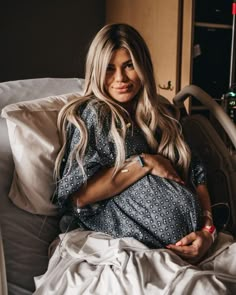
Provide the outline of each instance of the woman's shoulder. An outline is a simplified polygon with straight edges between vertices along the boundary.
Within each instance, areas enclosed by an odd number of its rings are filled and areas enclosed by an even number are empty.
[[[99,109],[98,105],[99,103],[97,98],[95,97],[88,97],[88,98],[78,105],[77,110],[76,108],[76,113],[80,118],[85,119],[88,117],[90,117],[98,114]]]
[[[104,102],[103,102],[94,96],[90,97],[85,101],[78,107],[76,112],[79,117],[86,123],[90,125],[91,124],[98,124],[98,123],[103,121],[109,117],[109,111],[107,107]]]

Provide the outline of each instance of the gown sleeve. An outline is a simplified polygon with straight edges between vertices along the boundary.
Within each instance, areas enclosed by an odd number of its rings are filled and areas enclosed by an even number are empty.
[[[191,163],[190,168],[190,180],[193,186],[195,187],[201,184],[206,184],[207,182],[207,177],[206,168],[204,162],[200,156],[197,152],[193,150],[192,153]]]
[[[113,166],[114,160],[114,147],[112,141],[109,140],[108,128],[109,124],[109,117],[107,116],[103,123],[102,128],[98,128],[99,124],[97,117],[97,108],[88,104],[80,114],[81,118],[84,122],[88,133],[88,144],[85,152],[84,163],[83,165],[85,174],[83,173],[75,158],[70,162],[70,157],[73,150],[79,143],[81,136],[79,129],[71,124],[68,125],[67,132],[68,137],[66,150],[62,161],[61,170],[61,178],[58,183],[55,195],[55,200],[60,209],[67,205],[68,197],[75,192],[78,191],[81,186],[102,167]]]

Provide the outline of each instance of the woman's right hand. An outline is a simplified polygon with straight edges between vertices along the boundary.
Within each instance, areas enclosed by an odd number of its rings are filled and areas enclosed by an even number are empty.
[[[163,156],[162,156],[158,154],[142,154],[141,156],[143,159],[146,165],[150,168],[149,173],[157,176],[172,180],[184,185],[185,184],[183,180],[180,177],[169,160]]]

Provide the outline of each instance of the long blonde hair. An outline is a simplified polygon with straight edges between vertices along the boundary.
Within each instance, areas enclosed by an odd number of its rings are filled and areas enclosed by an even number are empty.
[[[114,142],[116,149],[116,159],[114,165],[115,173],[122,166],[126,158],[124,142],[127,128],[126,126],[129,114],[106,93],[104,86],[107,68],[113,53],[115,49],[124,48],[129,52],[135,69],[141,81],[141,89],[136,100],[135,120],[142,131],[152,151],[161,154],[171,160],[171,161],[181,173],[184,178],[186,177],[190,161],[190,152],[188,147],[182,138],[181,129],[171,110],[170,112],[171,105],[157,93],[155,80],[151,58],[148,48],[144,40],[141,36],[134,28],[127,24],[110,24],[103,27],[96,35],[91,44],[87,55],[86,66],[84,95],[81,97],[76,97],[70,102],[63,107],[58,116],[58,127],[60,132],[62,147],[57,157],[55,165],[55,175],[58,179],[62,159],[65,152],[66,144],[66,127],[69,121],[79,129],[81,136],[81,140],[71,155],[71,161],[75,157],[84,174],[83,164],[83,160],[86,148],[88,144],[88,135],[86,127],[83,121],[78,117],[78,110],[80,106],[89,101],[93,101],[104,105],[103,111],[111,113],[111,118],[110,135]],[[155,137],[158,129],[162,135],[159,143]],[[118,131],[117,127],[117,121],[121,127]],[[103,112],[100,116],[104,116]]]

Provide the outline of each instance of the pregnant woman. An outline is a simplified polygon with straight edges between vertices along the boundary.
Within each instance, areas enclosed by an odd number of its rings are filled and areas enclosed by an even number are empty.
[[[58,125],[62,142],[62,147],[58,155],[55,166],[55,175],[58,183],[54,199],[60,209],[62,216],[60,224],[63,232],[77,228],[107,233],[114,237],[133,237],[151,248],[169,248],[186,260],[197,261],[206,253],[213,241],[212,236],[215,229],[212,223],[210,200],[206,185],[206,177],[204,167],[196,154],[190,151],[182,135],[175,108],[157,92],[150,53],[144,40],[134,28],[126,24],[111,24],[104,27],[99,31],[91,43],[86,62],[85,85],[84,95],[74,97],[61,111],[58,118]]]

